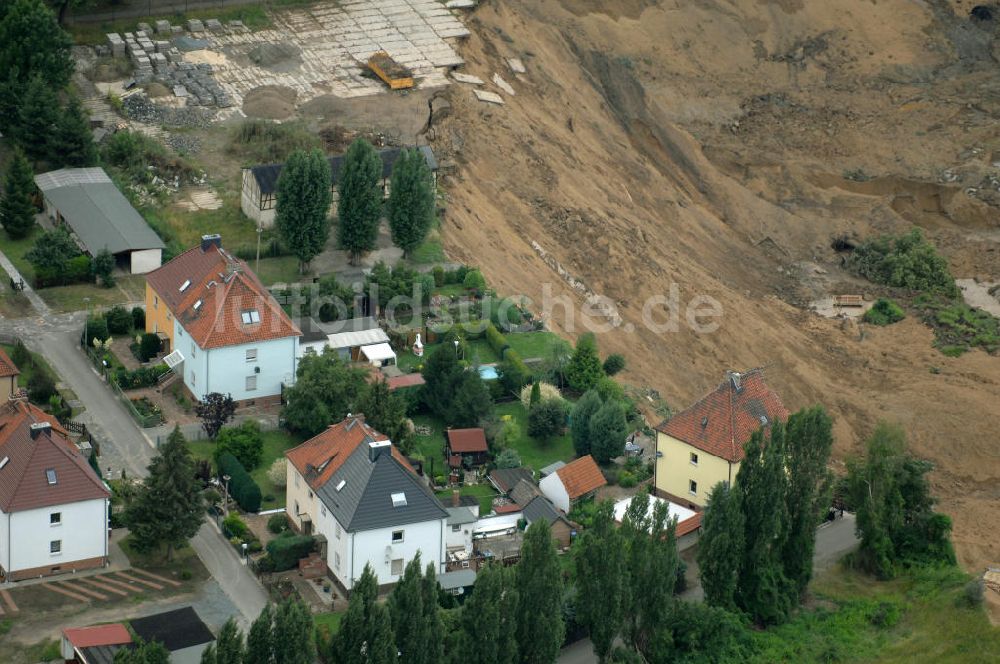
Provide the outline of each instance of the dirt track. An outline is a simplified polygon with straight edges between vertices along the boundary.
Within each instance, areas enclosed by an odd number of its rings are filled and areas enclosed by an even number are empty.
[[[435,151],[459,164],[446,185],[452,198],[443,234],[450,257],[479,265],[499,291],[541,299],[542,286],[582,299],[533,247],[534,241],[589,290],[611,297],[632,333],[622,329],[598,336],[603,353],[622,352],[630,359],[625,381],[657,388],[673,407],[683,407],[719,382],[724,369],[763,366],[791,409],[821,401],[836,417],[836,454],[843,459],[882,417],[905,425],[916,453],[935,461],[934,483],[944,510],[954,518],[958,555],[969,570],[1000,562],[1000,407],[1000,359],[977,351],[952,360],[932,349],[932,332],[913,318],[887,329],[865,329],[816,316],[804,304],[850,281],[829,243],[835,234],[867,235],[920,225],[948,256],[957,277],[1000,277],[994,160],[1000,160],[1000,68],[992,56],[996,25],[973,26],[965,17],[972,4],[900,0],[782,1],[509,0],[485,3],[466,21],[473,33],[462,49],[466,71],[486,80],[500,71],[516,90],[501,108],[478,103],[464,85],[449,86],[452,114],[433,129]],[[698,293],[715,297],[725,309],[718,332],[656,334],[640,325],[642,301],[668,292],[671,282],[679,285],[682,304]],[[510,75],[501,58],[515,56],[526,62],[527,75]]]

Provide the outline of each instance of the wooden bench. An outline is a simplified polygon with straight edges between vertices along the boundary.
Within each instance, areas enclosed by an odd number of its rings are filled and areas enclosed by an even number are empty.
[[[864,307],[864,302],[863,297],[859,295],[838,295],[834,297],[834,305],[837,307]]]

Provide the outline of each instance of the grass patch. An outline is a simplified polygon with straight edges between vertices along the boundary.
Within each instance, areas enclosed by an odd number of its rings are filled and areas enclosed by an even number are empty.
[[[280,283],[296,283],[304,277],[299,272],[299,260],[294,256],[282,256],[271,258],[261,258],[258,269],[254,268],[257,262],[250,260],[248,263],[264,284],[269,285]]]
[[[26,661],[35,662],[47,662],[61,659],[61,651],[60,642],[54,639],[47,639],[25,648],[22,654]]]
[[[23,362],[17,365],[20,372],[18,379],[18,385],[21,387],[26,387],[31,379],[36,373],[41,372],[47,374],[51,379],[55,383],[59,381],[59,377],[43,357],[39,354],[28,350],[32,362],[26,365]],[[9,357],[14,357],[14,346],[7,344],[0,344],[0,346]]]
[[[465,358],[471,363],[486,364],[498,363],[501,359],[483,337],[483,339],[468,340]],[[397,357],[397,365],[403,373],[419,371],[426,360],[441,344],[425,345],[423,357],[417,357],[408,351],[404,352]]]
[[[159,550],[143,553],[133,549],[130,535],[119,542],[119,546],[130,562],[133,567],[138,567],[179,581],[190,582],[194,585],[208,578],[209,574],[193,549],[189,546],[180,547],[174,550],[173,560],[167,562],[165,546]],[[186,589],[183,586],[176,591],[182,592]],[[163,594],[163,590],[158,593]]]
[[[508,442],[509,446],[517,450],[524,465],[538,470],[556,461],[569,461],[575,456],[571,438],[568,433],[546,442],[542,442],[527,435],[527,411],[519,401],[499,404],[495,407],[496,416],[501,418],[510,417],[516,428],[517,434]]]
[[[439,235],[436,231],[432,231],[424,242],[412,252],[408,259],[411,263],[421,265],[442,263],[447,261],[442,242]]]
[[[921,309],[924,321],[931,326],[935,334],[935,346],[944,354],[951,357],[957,357],[974,348],[980,348],[994,355],[1000,348],[1000,320],[986,312],[959,301],[947,301],[937,297],[922,296],[916,300],[915,305]]]
[[[968,576],[957,568],[937,568],[919,569],[891,582],[876,582],[871,577],[839,567],[818,578],[811,586],[821,606],[802,610],[784,625],[764,631],[754,632],[752,638],[758,650],[750,661],[763,663],[784,661],[825,662],[869,661],[887,664],[908,664],[912,662],[958,663],[995,661],[1000,650],[1000,631],[991,626],[983,608],[970,608],[961,601]]]
[[[480,505],[480,515],[486,515],[492,512],[492,499],[498,495],[491,485],[487,484],[480,484],[476,485],[464,485],[459,490],[461,496],[473,496],[479,499]],[[446,501],[450,499],[452,495],[452,489],[440,491],[436,493],[437,497]]]
[[[549,357],[552,347],[564,341],[555,334],[547,331],[538,331],[522,333],[507,333],[505,336],[509,345],[520,355],[522,359],[541,358]]]
[[[335,612],[321,613],[313,615],[313,620],[316,630],[325,631],[328,636],[335,635],[339,630],[340,623],[346,611],[342,612]]]
[[[222,237],[224,247],[233,252],[242,251],[255,252],[257,236],[255,223],[242,215],[238,202],[226,196],[221,208],[214,210],[203,209],[192,212],[171,206],[154,210],[142,210],[148,221],[153,216],[151,223],[159,233],[158,225],[166,227],[174,240],[185,250],[199,244],[203,235],[219,233]],[[269,242],[274,231],[264,230],[261,239],[262,246]]]
[[[322,141],[301,122],[276,123],[272,121],[257,119],[246,119],[231,131],[227,151],[240,159],[243,164],[248,165],[282,162],[294,151],[301,150],[323,149]]]
[[[867,323],[879,326],[887,326],[903,320],[905,316],[903,309],[896,303],[890,299],[880,298],[875,303],[869,310],[864,313],[862,320]]]
[[[106,43],[106,33],[134,31],[138,22],[145,22],[152,25],[158,20],[168,20],[173,24],[184,24],[187,19],[194,18],[205,19],[214,17],[224,23],[230,20],[241,20],[249,28],[256,30],[270,27],[272,23],[265,8],[267,5],[276,6],[286,6],[293,4],[287,0],[279,0],[252,6],[236,7],[227,9],[221,8],[212,8],[200,10],[193,9],[186,12],[164,13],[143,17],[129,18],[110,20],[99,23],[81,23],[64,26],[77,44],[94,45]],[[102,2],[94,11],[107,11],[111,13],[110,4]]]
[[[125,277],[117,276],[115,285],[111,288],[104,288],[94,284],[77,284],[39,289],[35,292],[56,312],[67,312],[83,310],[89,307],[92,311],[102,307],[109,307],[119,304],[128,304],[143,301],[145,280],[142,275],[132,275]],[[89,302],[85,302],[84,298],[89,298]]]
[[[9,237],[6,232],[0,232],[0,249],[20,273],[26,282],[34,283],[34,269],[30,262],[25,258],[25,254],[33,247],[38,236],[42,234],[41,228],[36,225],[31,230],[27,236],[16,240]]]
[[[432,295],[438,295],[444,297],[452,297],[466,295],[468,291],[463,284],[447,284],[436,288],[432,291]]]

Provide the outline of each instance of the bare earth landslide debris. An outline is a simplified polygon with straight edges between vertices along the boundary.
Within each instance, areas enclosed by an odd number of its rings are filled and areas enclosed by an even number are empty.
[[[1000,456],[995,445],[1000,419],[1000,358],[976,351],[951,359],[932,348],[933,332],[914,315],[885,329],[819,316],[808,303],[867,287],[845,272],[831,241],[840,236],[860,238],[919,226],[947,257],[957,278],[1000,282],[1000,136],[994,131],[1000,114],[1000,25],[970,17],[973,2],[732,0],[723,4],[666,0],[511,0],[482,4],[465,20],[473,34],[459,47],[463,73],[488,82],[499,71],[517,91],[500,106],[478,102],[467,85],[452,85],[445,94],[452,112],[433,127],[435,154],[458,167],[444,178],[451,201],[443,235],[450,258],[480,265],[500,292],[526,294],[540,307],[544,285],[581,303],[581,293],[600,293],[615,302],[624,328],[598,337],[603,353],[622,352],[630,360],[625,381],[657,389],[672,407],[684,407],[713,387],[724,370],[763,366],[791,409],[823,402],[835,416],[836,458],[843,461],[882,418],[905,426],[913,452],[934,462],[933,484],[943,510],[954,519],[954,539],[961,563],[972,572],[1000,561]],[[717,332],[697,335],[682,322],[676,331],[653,331],[642,324],[642,307],[647,298],[668,294],[676,283],[682,308],[697,294],[715,297],[725,310]],[[572,338],[585,330],[578,317],[572,326],[556,306],[549,322]],[[519,59],[527,73],[508,76],[510,58]]]

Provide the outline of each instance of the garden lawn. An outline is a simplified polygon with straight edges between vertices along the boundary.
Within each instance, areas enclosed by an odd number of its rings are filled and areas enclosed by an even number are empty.
[[[432,264],[445,262],[446,258],[440,238],[433,230],[424,243],[417,247],[407,259],[414,264]]]
[[[480,515],[486,515],[492,513],[492,499],[498,495],[490,484],[479,484],[477,485],[464,485],[459,490],[461,496],[473,496],[479,499],[480,505]],[[436,492],[437,497],[443,500],[447,505],[452,495],[452,489]]]
[[[525,360],[533,358],[548,358],[553,346],[562,340],[552,332],[544,331],[521,333],[506,333],[505,336],[509,345]]]
[[[0,233],[0,249],[20,273],[26,282],[34,282],[34,269],[24,256],[34,245],[36,238],[44,232],[36,224],[25,238],[15,240],[9,237],[5,231]]]
[[[260,258],[259,269],[255,268],[256,260],[249,260],[248,263],[263,283],[268,286],[278,283],[296,283],[304,278],[299,272],[299,260],[294,256],[282,256],[269,258]]]
[[[335,635],[339,630],[340,623],[346,611],[314,614],[313,618],[314,624],[317,630],[325,630],[331,636]]]
[[[144,300],[145,277],[138,275],[127,276],[116,275],[115,285],[109,289],[93,284],[76,284],[44,288],[36,290],[40,297],[54,310],[60,312],[69,312],[89,309],[93,311],[99,308],[108,308],[114,305],[129,305]],[[89,297],[89,302],[83,299]]]
[[[527,411],[519,400],[510,403],[498,404],[495,408],[495,412],[498,419],[509,415],[517,429],[517,435],[509,441],[509,446],[517,450],[524,465],[538,470],[556,461],[570,461],[574,456],[574,451],[571,439],[568,433],[546,442],[539,441],[527,435]]]
[[[39,354],[29,351],[32,361],[32,366],[18,366],[20,373],[18,377],[18,387],[26,387],[34,374],[40,371],[49,375],[54,384],[61,379],[52,369],[44,358]],[[9,357],[13,357],[14,351],[14,345],[2,344],[0,346]]]
[[[470,364],[477,360],[480,365],[498,363],[500,358],[484,338],[467,341],[466,359]],[[435,344],[425,345],[423,357],[418,357],[408,350],[401,352],[397,358],[397,365],[403,373],[409,373],[417,370],[426,360],[441,344]]]

